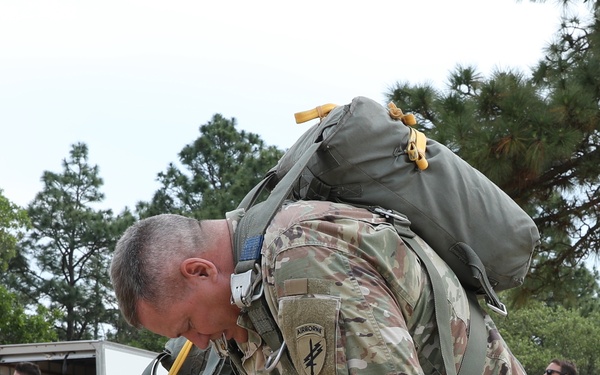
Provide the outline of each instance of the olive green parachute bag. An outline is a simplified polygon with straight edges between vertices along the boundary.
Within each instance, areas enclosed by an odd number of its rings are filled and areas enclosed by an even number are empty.
[[[377,206],[396,211],[407,216],[411,223],[411,229],[428,243],[454,271],[465,288],[484,296],[492,309],[505,315],[507,311],[494,292],[521,286],[528,271],[533,252],[540,239],[537,227],[529,215],[495,184],[445,146],[411,127],[415,123],[414,116],[404,113],[392,104],[387,108],[369,98],[357,97],[345,106],[325,105],[312,110],[296,114],[296,121],[301,123],[321,116],[321,121],[306,131],[284,155],[255,190],[272,190],[295,165],[306,164],[294,181],[290,192],[294,199],[336,201],[366,207]],[[248,208],[257,195],[255,191],[248,194],[239,207]],[[308,151],[312,146],[316,151]]]

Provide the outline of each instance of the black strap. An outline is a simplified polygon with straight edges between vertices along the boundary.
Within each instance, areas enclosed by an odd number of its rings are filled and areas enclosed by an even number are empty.
[[[481,260],[475,251],[467,244],[462,242],[458,242],[452,247],[451,252],[458,254],[461,259],[465,259],[472,272],[472,277],[478,280],[480,288],[478,292],[484,296],[488,306],[497,313],[503,316],[507,316],[507,311],[505,305],[500,300],[489,281],[485,268]]]
[[[242,359],[243,355],[238,347],[236,342],[232,339],[228,344],[228,350],[229,358],[235,373],[239,375],[245,375],[247,374],[243,367],[242,363]]]

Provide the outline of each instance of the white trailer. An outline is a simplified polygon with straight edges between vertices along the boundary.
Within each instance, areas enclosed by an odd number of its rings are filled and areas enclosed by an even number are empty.
[[[16,364],[20,362],[33,362],[39,366],[43,375],[141,375],[146,368],[154,359],[158,353],[153,352],[107,341],[95,340],[78,341],[43,343],[0,345],[0,375],[12,375]],[[167,371],[160,364],[157,371],[157,375],[167,375]]]

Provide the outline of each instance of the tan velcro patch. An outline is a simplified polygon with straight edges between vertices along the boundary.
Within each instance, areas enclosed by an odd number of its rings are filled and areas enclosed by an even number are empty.
[[[324,328],[316,324],[305,324],[296,328],[296,350],[300,360],[302,360],[304,372],[308,375],[319,375],[323,367],[327,350],[327,344],[324,335]]]
[[[336,331],[341,303],[338,297],[326,295],[304,296],[283,297],[279,300],[279,307],[278,320],[291,357],[294,365],[300,374],[313,375],[335,375]]]

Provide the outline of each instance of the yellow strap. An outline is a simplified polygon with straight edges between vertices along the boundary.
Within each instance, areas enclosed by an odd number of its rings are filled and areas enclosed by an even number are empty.
[[[390,102],[388,105],[390,118],[391,117],[396,120],[401,120],[404,124],[408,126],[412,126],[416,125],[416,119],[414,115],[412,114],[403,114],[402,110],[395,105],[394,103]]]
[[[410,128],[410,136],[406,151],[410,160],[415,162],[417,166],[420,170],[425,170],[429,166],[425,156],[426,150],[426,136],[421,132],[413,128]],[[414,115],[410,114],[403,114],[402,110],[393,103],[388,104],[390,118],[391,117],[397,120],[401,120],[405,125],[410,126],[416,125],[416,119]]]
[[[421,132],[414,129],[413,129],[417,134],[417,138],[416,143],[419,155],[418,159],[415,162],[420,170],[425,170],[428,166],[428,162],[425,155],[426,149],[426,143],[427,139],[424,133]]]
[[[168,371],[168,375],[177,375],[184,362],[190,351],[192,346],[193,345],[191,341],[187,340],[180,351],[169,372]]]
[[[415,162],[417,166],[420,170],[424,170],[428,168],[428,163],[425,157],[426,145],[426,136],[421,132],[413,128],[410,128],[410,135],[409,140],[406,151],[410,160]]]
[[[303,123],[317,118],[321,119],[325,117],[333,108],[337,107],[337,105],[329,103],[330,104],[326,104],[319,106],[314,109],[296,113],[294,114],[295,118],[297,124]]]

